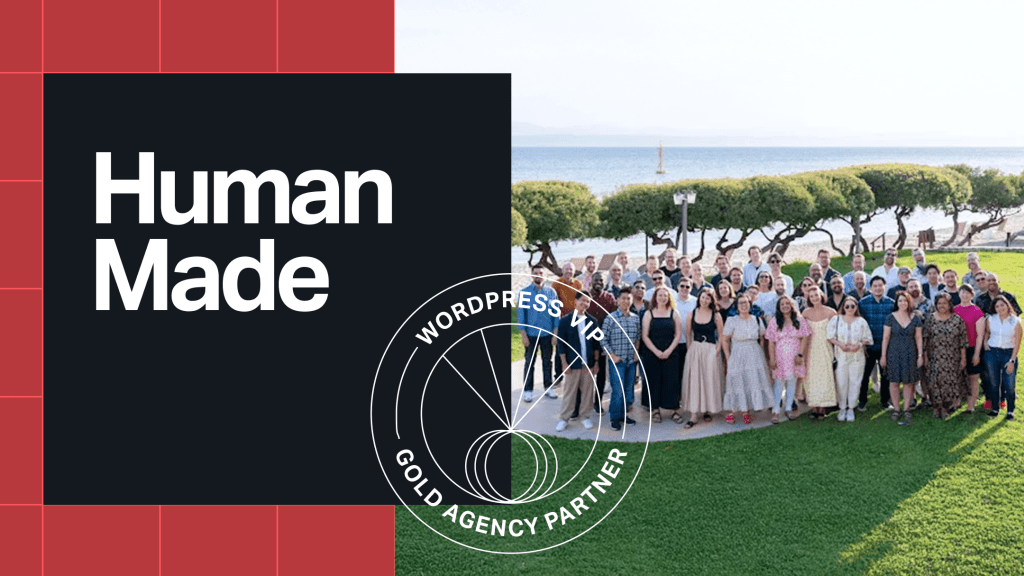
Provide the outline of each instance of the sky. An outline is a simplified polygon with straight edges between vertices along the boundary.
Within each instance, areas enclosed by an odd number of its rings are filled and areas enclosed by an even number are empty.
[[[680,135],[699,138],[734,135],[820,144],[822,138],[836,145],[1024,146],[1024,44],[1020,34],[1024,2],[799,1],[795,0],[748,1],[462,0],[396,0],[396,72],[510,72],[512,76],[512,122],[537,125],[540,132]]]

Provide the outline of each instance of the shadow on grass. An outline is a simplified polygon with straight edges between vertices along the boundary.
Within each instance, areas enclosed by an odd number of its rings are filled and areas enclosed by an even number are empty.
[[[491,574],[523,573],[578,574],[583,568],[601,574],[861,574],[904,548],[904,536],[880,529],[905,508],[903,501],[918,495],[946,469],[958,469],[962,458],[978,458],[1000,435],[1002,418],[990,423],[984,414],[958,415],[947,421],[921,417],[910,427],[898,427],[887,418],[871,419],[878,407],[876,395],[867,414],[855,423],[800,420],[774,427],[700,439],[652,444],[639,479],[614,513],[585,536],[564,546],[536,554],[512,557],[483,554],[454,545],[434,535],[403,509],[396,514],[396,568],[399,573]],[[552,438],[559,452],[585,449],[584,443]],[[1020,503],[1024,489],[1015,495],[998,493],[999,501]],[[962,471],[969,476],[976,463],[971,462]],[[971,542],[987,537],[983,534],[974,534]],[[923,530],[921,518],[914,519]]]
[[[979,426],[949,451],[958,459],[938,470],[933,479],[899,505],[892,516],[841,552],[841,569],[834,573],[895,574],[1024,574],[1024,513],[1021,502],[1024,491],[1024,438],[1021,434],[1021,425],[996,418]]]

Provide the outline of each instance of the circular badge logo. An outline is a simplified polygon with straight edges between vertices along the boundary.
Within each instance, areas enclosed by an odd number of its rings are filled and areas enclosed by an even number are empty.
[[[510,273],[483,276],[460,282],[424,300],[397,330],[381,357],[371,395],[371,432],[376,453],[386,479],[404,506],[424,525],[451,542],[487,553],[518,554],[542,551],[570,542],[588,532],[615,510],[639,475],[650,437],[650,424],[609,426],[609,397],[631,400],[632,390],[643,368],[637,351],[639,318],[634,314],[618,314],[607,298],[585,300],[565,311],[553,290],[530,275]],[[527,350],[526,361],[508,368],[510,336],[513,349]],[[606,388],[604,413],[592,411],[598,389]],[[623,362],[597,370],[610,350]],[[526,289],[510,289],[510,285],[528,283]]]

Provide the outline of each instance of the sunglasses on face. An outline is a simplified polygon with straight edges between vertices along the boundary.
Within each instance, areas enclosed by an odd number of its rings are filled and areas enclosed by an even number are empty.
[[[850,304],[844,306],[844,309],[856,309],[856,305]]]

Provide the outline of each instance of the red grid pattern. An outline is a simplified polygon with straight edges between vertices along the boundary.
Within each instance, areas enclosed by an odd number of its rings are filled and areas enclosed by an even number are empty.
[[[30,0],[4,0],[0,5],[0,273],[0,487],[0,574],[11,576],[82,574],[130,575],[285,574],[392,574],[394,565],[394,508],[390,506],[43,506],[43,464],[44,377],[43,372],[43,73],[264,72],[394,72],[394,0]]]

